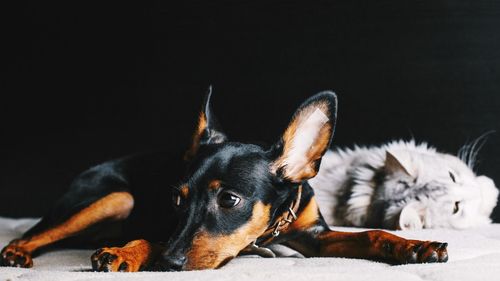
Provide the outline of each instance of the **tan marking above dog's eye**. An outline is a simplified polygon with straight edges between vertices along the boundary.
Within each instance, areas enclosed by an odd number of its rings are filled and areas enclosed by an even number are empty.
[[[188,198],[189,194],[189,189],[188,185],[183,185],[180,190],[180,195],[184,198]]]
[[[221,185],[222,185],[220,180],[214,180],[210,181],[210,182],[208,186],[209,189],[214,190],[215,190],[221,187]]]

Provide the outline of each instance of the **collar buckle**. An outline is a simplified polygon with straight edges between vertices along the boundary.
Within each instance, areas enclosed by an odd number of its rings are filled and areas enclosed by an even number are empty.
[[[271,233],[272,237],[275,238],[279,236],[282,230],[286,228],[296,220],[297,220],[297,216],[296,212],[298,211],[300,203],[302,190],[302,186],[301,184],[298,188],[296,199],[292,202],[284,216],[282,217],[277,221],[275,226],[270,229],[273,229]]]

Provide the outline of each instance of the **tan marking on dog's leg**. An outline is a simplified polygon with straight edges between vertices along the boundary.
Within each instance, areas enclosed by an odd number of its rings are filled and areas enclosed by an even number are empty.
[[[344,232],[327,231],[318,235],[318,239],[320,244],[318,256],[343,257],[369,259],[379,259],[393,261],[404,264],[407,263],[417,263],[446,262],[448,258],[446,247],[447,243],[412,240],[408,240],[390,233],[378,230],[367,231],[354,233]]]
[[[107,220],[122,220],[128,217],[134,205],[134,200],[131,194],[127,192],[114,192],[98,200],[72,216],[64,222],[47,230],[29,237],[12,241],[2,252],[4,264],[7,256],[12,256],[9,252],[16,253],[23,253],[23,256],[29,261],[24,267],[32,267],[31,254],[35,251],[40,248],[61,240],[75,235],[92,225]],[[12,266],[18,266],[15,262]]]

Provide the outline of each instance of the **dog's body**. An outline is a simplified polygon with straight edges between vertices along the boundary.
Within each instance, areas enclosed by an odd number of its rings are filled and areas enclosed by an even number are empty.
[[[255,145],[229,142],[219,128],[209,106],[210,92],[207,98],[191,147],[186,154],[153,153],[130,156],[94,167],[80,175],[73,183],[69,191],[42,220],[19,239],[13,241],[2,250],[0,260],[4,266],[32,267],[32,255],[52,244],[75,247],[101,247],[105,245],[121,245],[128,242],[124,247],[100,248],[91,258],[94,271],[187,270],[218,268],[241,252],[255,252],[265,255],[271,255],[268,249],[259,247],[275,243],[285,244],[306,256],[332,256],[383,260],[393,263],[444,262],[448,259],[446,243],[407,240],[382,231],[347,233],[330,231],[320,213],[313,192],[307,181],[316,175],[323,155],[330,144],[336,120],[336,96],[329,91],[312,97],[300,106],[279,142],[267,150]],[[181,168],[183,159],[187,164],[187,169]],[[153,244],[159,241],[167,241],[163,244]]]

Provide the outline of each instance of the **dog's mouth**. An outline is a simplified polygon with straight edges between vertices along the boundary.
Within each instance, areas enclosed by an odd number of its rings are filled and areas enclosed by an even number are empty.
[[[187,260],[183,270],[193,270],[216,269],[226,264],[231,260],[238,255],[239,252],[252,242],[249,237],[240,237],[236,234],[224,236],[220,235],[211,235],[205,232],[198,233],[193,240],[192,246],[186,255]]]
[[[270,205],[265,205],[259,202],[254,205],[251,219],[245,224],[241,226],[230,234],[217,234],[211,233],[203,229],[196,233],[192,240],[191,246],[186,255],[186,263],[182,269],[187,270],[215,269],[227,263],[265,232],[268,226],[270,214]]]
[[[203,270],[213,269],[217,269],[225,265],[234,259],[235,255],[230,255],[223,253],[208,252],[203,255],[198,256],[196,260],[192,260],[188,258],[187,262],[183,269],[184,271]]]

